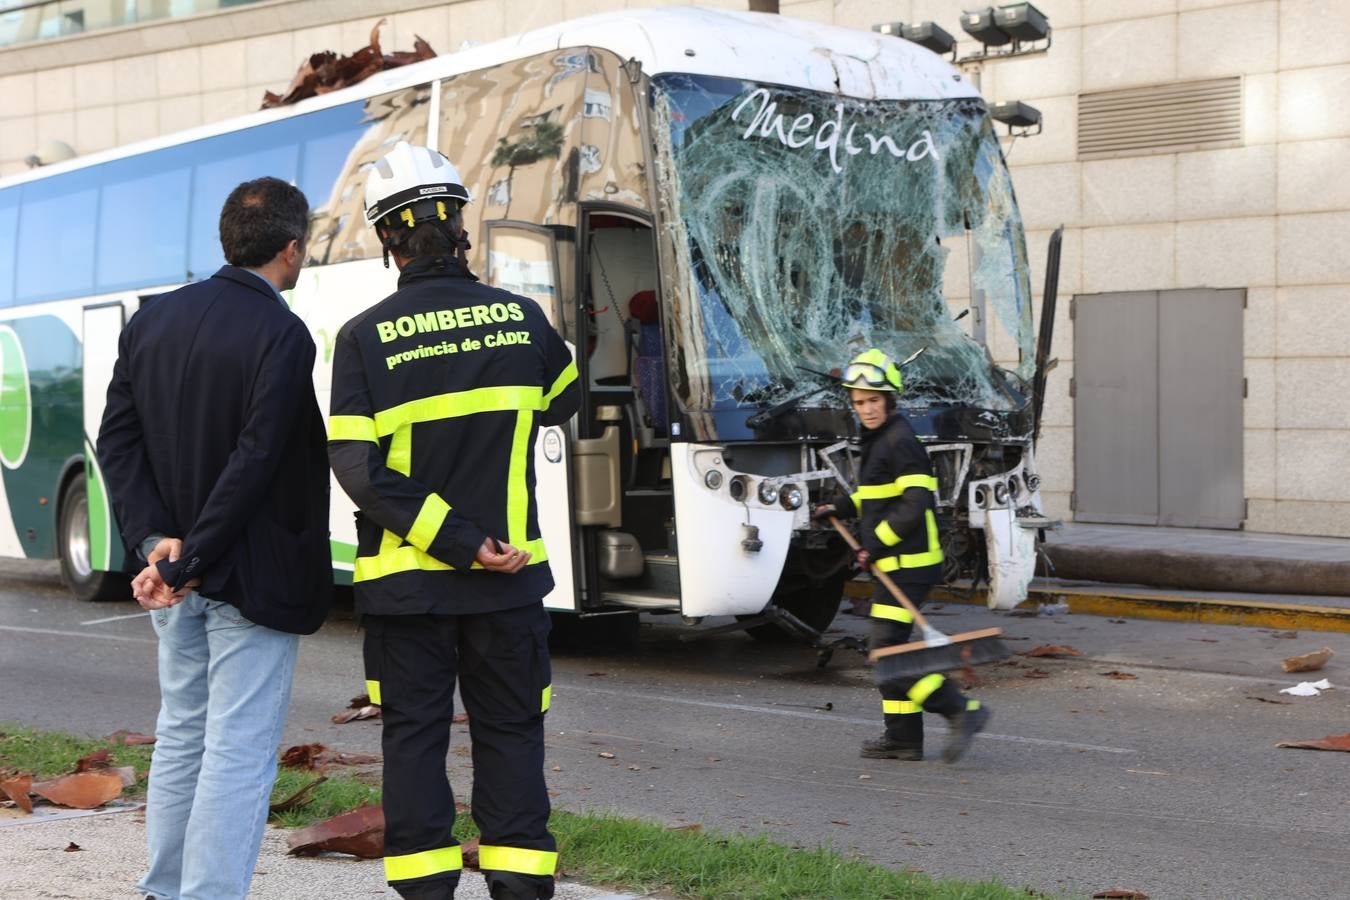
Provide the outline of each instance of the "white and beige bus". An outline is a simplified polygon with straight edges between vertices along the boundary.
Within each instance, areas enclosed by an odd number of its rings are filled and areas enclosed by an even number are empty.
[[[809,521],[809,503],[853,477],[856,424],[827,374],[860,349],[877,345],[899,358],[926,349],[907,370],[903,410],[929,448],[938,476],[942,539],[951,580],[988,579],[992,606],[1024,599],[1041,514],[1034,452],[1036,363],[1025,239],[1007,168],[983,100],[961,73],[925,49],[892,37],[751,13],[668,8],[593,16],[414,64],[316,98],[0,180],[0,554],[60,558],[68,584],[86,599],[124,590],[122,550],[92,451],[120,328],[146,298],[210,275],[222,262],[215,226],[223,198],[238,181],[271,174],[301,186],[314,208],[308,264],[289,299],[320,347],[314,379],[326,407],[333,340],[342,322],[393,291],[395,279],[361,213],[367,167],[398,139],[437,147],[457,164],[475,198],[467,210],[474,271],[488,282],[536,299],[575,349],[585,399],[569,426],[541,430],[536,450],[542,531],[558,584],[548,606],[586,614],[627,610],[751,618],[752,634],[775,635],[774,616],[821,630],[836,614],[848,558],[837,537]],[[355,547],[351,507],[335,488],[331,527],[335,571],[350,581]],[[987,343],[956,314],[981,297]]]

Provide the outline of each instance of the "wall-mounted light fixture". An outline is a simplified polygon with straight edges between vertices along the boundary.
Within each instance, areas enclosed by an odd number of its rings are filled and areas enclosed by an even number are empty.
[[[1010,134],[1016,137],[1038,134],[1042,131],[1042,115],[1040,110],[1021,101],[1014,100],[992,104],[989,108],[990,117],[1008,126]]]
[[[899,37],[917,44],[939,55],[954,54],[956,46],[956,39],[942,27],[931,21],[926,21],[915,24],[889,23],[872,27],[874,31]]]
[[[989,58],[1039,53],[1049,49],[1052,37],[1051,26],[1046,16],[1031,3],[1015,3],[997,7],[986,7],[965,11],[961,18],[961,27],[969,35],[982,44],[983,50],[961,60],[963,62]]]

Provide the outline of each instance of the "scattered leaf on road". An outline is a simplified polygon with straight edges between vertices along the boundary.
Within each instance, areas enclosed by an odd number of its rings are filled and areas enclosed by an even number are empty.
[[[380,706],[370,705],[357,708],[349,708],[333,716],[331,721],[335,724],[343,724],[357,720],[379,718],[382,712]]]
[[[294,745],[285,750],[280,759],[280,765],[287,768],[313,769],[318,767],[318,758],[326,749],[325,745],[317,743]]]
[[[702,827],[700,823],[689,823],[680,825],[671,826],[666,830],[681,832],[700,832]]]
[[[77,773],[46,781],[32,783],[31,791],[58,805],[81,809],[93,809],[121,795],[124,786],[121,774],[105,769]]]
[[[1038,646],[1023,653],[1028,657],[1048,657],[1052,658],[1073,657],[1078,657],[1082,655],[1081,651],[1069,645],[1048,644]]]
[[[75,842],[69,842],[66,848],[64,848],[64,852],[77,852],[82,851],[83,848]]]
[[[1104,676],[1116,680],[1133,680],[1137,678],[1135,674],[1114,670],[1100,673]]]
[[[381,858],[384,853],[384,818],[381,806],[368,805],[298,830],[291,834],[287,840],[289,853],[295,855],[313,855],[326,851],[341,852],[367,859]]]
[[[452,724],[467,724],[469,721],[469,715],[466,713],[457,713],[452,716]]]
[[[1298,635],[1298,631],[1286,631],[1282,632],[1277,632],[1271,633],[1271,637],[1278,639],[1297,639]]]
[[[1325,647],[1320,650],[1293,657],[1286,658],[1281,662],[1284,672],[1296,672],[1315,671],[1321,669],[1334,653],[1329,647]]]
[[[562,771],[562,767],[558,765],[555,765],[551,767],[551,771],[557,772],[561,772]]]
[[[607,677],[608,673],[601,671],[595,671],[587,673],[587,677]]]
[[[1125,888],[1114,888],[1101,891],[1093,894],[1093,900],[1148,900],[1148,895],[1141,891]]]
[[[1321,739],[1297,741],[1283,741],[1276,744],[1276,748],[1285,748],[1319,750],[1350,752],[1350,734],[1328,736]]]
[[[1286,701],[1262,697],[1254,695],[1246,695],[1246,698],[1252,700],[1265,703],[1281,705],[1290,705],[1292,701]]]
[[[480,861],[479,856],[480,838],[473,838],[461,844],[461,856],[464,868],[474,871],[480,870]]]
[[[851,826],[850,822],[843,820],[830,820],[831,824],[843,826]]]
[[[1036,668],[1034,668],[1024,673],[1024,677],[1029,678],[1046,678],[1050,676],[1050,672]]]
[[[615,754],[611,752],[606,751],[602,751],[598,753],[598,757],[605,759],[615,759]]]
[[[155,736],[122,730],[118,730],[107,737],[107,741],[116,746],[128,746],[151,745],[156,742]]]
[[[20,774],[0,779],[0,792],[2,792],[20,808],[27,813],[31,813],[33,808],[31,799],[29,795],[32,784],[32,776],[28,774]]]

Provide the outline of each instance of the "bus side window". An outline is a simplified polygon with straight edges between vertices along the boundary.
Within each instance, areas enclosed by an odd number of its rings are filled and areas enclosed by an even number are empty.
[[[28,183],[23,187],[22,227],[17,236],[15,301],[21,304],[93,292],[96,219],[90,212],[97,208],[101,166],[68,173],[62,176]]]
[[[14,302],[14,292],[16,252],[16,235],[18,220],[20,186],[0,191],[0,307],[12,306]]]
[[[187,270],[187,242],[185,238],[191,177],[190,158],[183,148],[170,148],[149,154],[133,156],[102,166],[104,177],[99,207],[96,273],[96,290],[101,293],[133,288],[149,284],[170,284],[184,280]]]
[[[219,236],[219,219],[221,210],[228,195],[240,183],[265,176],[272,176],[292,183],[296,182],[298,151],[284,126],[290,121],[206,139],[193,145],[197,162],[193,177],[189,234],[188,273],[193,280],[207,278],[224,263]]]
[[[373,230],[366,225],[364,214],[365,179],[369,167],[400,139],[418,146],[427,143],[429,85],[421,85],[303,117],[315,121],[307,129],[301,157],[300,186],[310,202],[311,216],[308,256],[312,264],[327,264],[380,257],[382,249]]]

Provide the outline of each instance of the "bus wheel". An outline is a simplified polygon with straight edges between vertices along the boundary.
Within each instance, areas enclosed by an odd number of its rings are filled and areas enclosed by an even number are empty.
[[[89,529],[89,508],[84,478],[77,477],[71,480],[62,494],[58,532],[57,536],[63,583],[81,601],[131,600],[130,580],[124,573],[99,571],[92,568]]]
[[[847,564],[840,566],[837,571],[821,577],[814,577],[790,556],[770,603],[787,611],[812,628],[823,633],[834,620],[842,599],[844,585],[848,572]],[[801,640],[773,623],[746,628],[747,633],[756,640],[774,643],[795,642]]]

